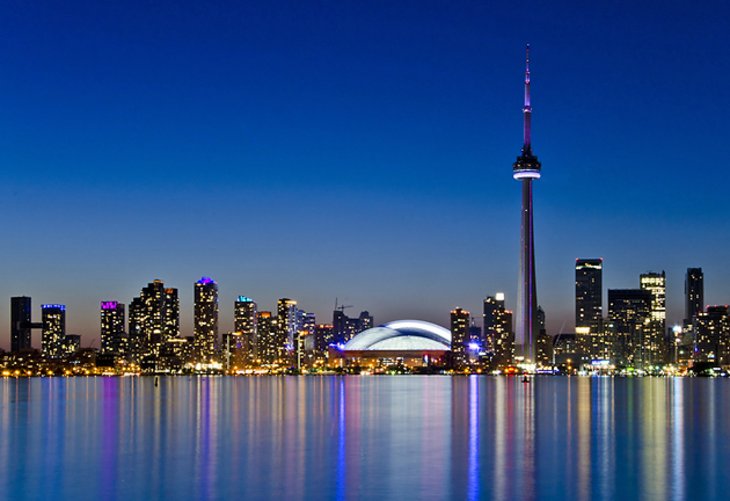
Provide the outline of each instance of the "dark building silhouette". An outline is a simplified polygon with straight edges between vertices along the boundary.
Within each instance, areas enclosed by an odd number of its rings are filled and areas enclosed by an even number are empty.
[[[11,297],[11,310],[10,314],[11,320],[11,352],[18,352],[31,349],[31,327],[32,313],[31,304],[32,302],[30,297],[21,296],[21,297]]]
[[[688,268],[686,273],[685,282],[685,325],[691,324],[695,316],[704,311],[704,277],[702,268]]]

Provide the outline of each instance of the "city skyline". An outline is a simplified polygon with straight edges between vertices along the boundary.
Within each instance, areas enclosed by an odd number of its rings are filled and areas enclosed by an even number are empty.
[[[720,122],[729,103],[721,85],[730,69],[721,54],[724,4],[715,9],[672,5],[660,20],[649,7],[635,6],[629,20],[618,6],[591,6],[562,20],[546,6],[523,10],[528,19],[519,23],[512,9],[469,6],[457,13],[432,4],[393,7],[387,23],[365,7],[336,6],[340,30],[332,31],[321,13],[290,8],[229,11],[230,23],[213,10],[194,14],[160,6],[159,18],[170,22],[145,24],[112,6],[98,6],[88,18],[70,3],[76,29],[68,29],[60,12],[8,10],[1,25],[8,41],[2,54],[2,211],[7,243],[0,252],[8,267],[0,297],[31,296],[35,304],[67,304],[67,332],[83,334],[83,346],[98,336],[98,302],[109,298],[127,302],[156,277],[179,289],[183,312],[192,311],[191,282],[204,273],[221,283],[221,325],[232,325],[233,298],[244,293],[271,311],[280,297],[291,297],[323,319],[329,316],[335,297],[374,313],[378,322],[413,317],[448,325],[448,312],[457,305],[476,313],[484,297],[502,290],[513,309],[516,297],[519,199],[508,169],[520,128],[521,51],[528,40],[535,51],[534,70],[540,77],[534,142],[549,170],[535,195],[538,284],[550,334],[572,330],[575,257],[604,257],[604,289],[636,288],[638,274],[666,270],[668,324],[682,323],[686,268],[702,266],[706,277],[705,304],[728,303],[730,272],[723,266],[730,208],[722,184],[698,174],[726,151]],[[0,346],[9,348],[9,309],[0,309]],[[181,314],[181,332],[192,333],[192,313]],[[681,29],[683,37],[664,36]]]

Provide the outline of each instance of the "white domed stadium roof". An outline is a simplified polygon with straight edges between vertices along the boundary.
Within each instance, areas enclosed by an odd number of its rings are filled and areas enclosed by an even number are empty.
[[[357,335],[344,346],[343,351],[444,351],[450,349],[451,341],[451,334],[449,330],[432,323],[416,320],[399,320],[366,330]]]

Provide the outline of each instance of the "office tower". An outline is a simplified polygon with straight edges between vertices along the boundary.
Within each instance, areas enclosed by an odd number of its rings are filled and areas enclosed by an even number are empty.
[[[100,305],[101,346],[101,355],[120,355],[125,326],[125,308],[124,304],[114,301],[102,301]]]
[[[468,363],[470,312],[458,307],[451,311],[451,349],[455,368],[459,369],[465,367]]]
[[[695,316],[704,311],[704,277],[702,268],[688,268],[686,273],[685,284],[685,325],[689,325]]]
[[[66,336],[65,327],[65,305],[55,304],[45,304],[41,306],[42,310],[42,353],[44,357],[51,358],[59,358],[63,356],[64,341]]]
[[[514,334],[512,326],[512,312],[505,309],[505,298],[504,293],[496,293],[495,296],[489,296],[484,299],[484,309],[483,322],[484,330],[483,334],[488,345],[488,349],[492,354],[492,365],[496,368],[502,368],[512,364],[514,359]]]
[[[208,277],[203,277],[194,284],[194,335],[197,353],[200,362],[210,362],[215,356],[218,343],[218,287],[215,281]]]
[[[257,359],[264,364],[271,364],[277,362],[281,354],[281,350],[278,342],[277,327],[277,321],[269,311],[261,311],[257,313],[257,339],[256,343],[257,349]]]
[[[239,333],[242,337],[243,349],[245,353],[244,360],[249,363],[255,359],[256,353],[256,338],[257,326],[256,322],[257,310],[257,305],[252,299],[245,296],[238,296],[234,304],[234,331]]]
[[[695,315],[695,324],[693,328],[694,340],[693,361],[697,363],[714,363],[720,365],[726,365],[730,363],[730,317],[728,317],[728,306],[708,306],[705,312],[700,312]]]
[[[329,345],[335,343],[335,337],[334,326],[330,324],[320,324],[315,327],[315,351],[319,357],[327,356]]]
[[[640,288],[651,292],[652,296],[651,307],[651,320],[648,331],[648,335],[644,342],[643,352],[644,356],[644,365],[663,365],[667,360],[666,319],[666,277],[663,270],[660,274],[651,272],[640,275]]]
[[[23,296],[21,297],[11,297],[11,326],[10,330],[11,334],[11,351],[14,352],[31,349],[31,321],[32,317],[31,302],[31,298]]]
[[[524,87],[523,128],[523,146],[520,154],[513,166],[513,178],[522,182],[520,261],[518,288],[517,319],[517,338],[523,341],[523,350],[525,357],[534,361],[536,357],[536,337],[539,331],[537,324],[537,299],[535,277],[535,260],[534,245],[532,181],[540,178],[541,164],[533,153],[531,142],[531,117],[532,109],[530,99],[529,44],[526,53],[526,66]]]
[[[643,368],[652,353],[647,353],[647,339],[651,334],[652,292],[644,289],[608,289],[608,333],[614,364],[620,367],[632,367]]]
[[[603,329],[602,294],[602,275],[603,263],[601,258],[593,259],[577,259],[575,267],[575,322],[576,334],[582,363],[588,363],[592,360],[607,358],[608,354],[604,341]],[[573,361],[577,366],[579,361]]]

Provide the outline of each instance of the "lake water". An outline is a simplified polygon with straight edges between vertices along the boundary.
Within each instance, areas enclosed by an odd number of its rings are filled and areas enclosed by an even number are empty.
[[[0,496],[4,499],[127,499],[394,499],[728,499],[730,495],[730,381],[718,379],[679,379],[541,378],[523,385],[518,378],[415,376],[331,377],[161,378],[157,387],[152,378],[45,378],[0,380]]]

